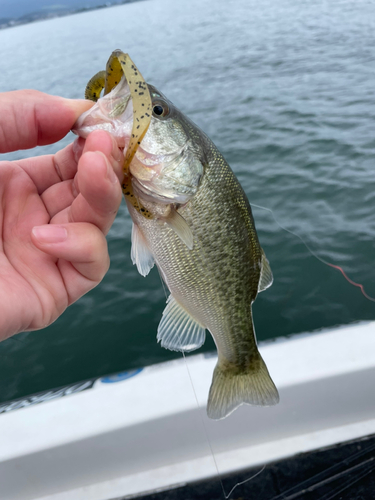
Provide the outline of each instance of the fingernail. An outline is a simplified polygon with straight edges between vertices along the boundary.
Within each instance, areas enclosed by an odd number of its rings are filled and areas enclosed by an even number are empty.
[[[75,176],[72,183],[72,193],[74,198],[76,198],[77,197],[79,193],[79,189],[77,187],[77,176]]]
[[[77,118],[80,115],[85,111],[89,109],[93,106],[94,102],[89,100],[83,99],[64,99],[65,104],[71,108],[74,112]]]
[[[118,182],[118,179],[112,167],[108,161],[107,162],[107,176],[112,183],[114,183]]]
[[[48,224],[50,225],[37,226],[32,229],[32,233],[36,239],[43,243],[57,243],[65,241],[67,238],[67,231],[65,227],[52,224]]]
[[[123,154],[120,150],[114,137],[112,136],[111,135],[112,141],[112,150],[111,155],[113,159],[117,162],[121,162],[123,159]]]
[[[75,161],[78,163],[79,160],[82,155],[83,150],[85,141],[80,137],[73,142],[73,153]]]

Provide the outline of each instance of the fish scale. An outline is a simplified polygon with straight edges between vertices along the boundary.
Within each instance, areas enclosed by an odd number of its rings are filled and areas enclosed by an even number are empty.
[[[174,299],[201,325],[208,329],[214,338],[219,353],[219,362],[233,376],[262,368],[267,375],[262,382],[271,396],[263,403],[274,404],[279,398],[257,349],[253,324],[251,306],[257,295],[261,268],[262,252],[258,239],[249,203],[238,181],[227,163],[215,146],[202,132],[200,136],[195,128],[192,140],[201,145],[195,150],[203,152],[204,174],[196,195],[185,205],[177,209],[190,228],[194,236],[194,249],[188,249],[175,232],[163,222],[156,220],[144,220],[129,206],[130,213],[135,223],[146,237],[149,248]],[[209,411],[209,416],[220,419],[234,409],[230,405],[223,411]],[[152,212],[152,204],[142,201]],[[223,407],[226,402],[220,401]],[[237,401],[234,406],[242,403]]]
[[[132,142],[135,120],[130,134],[122,143],[131,145],[128,149],[135,155],[126,172],[127,188],[124,192],[128,208],[133,221],[131,258],[141,274],[146,277],[155,262],[171,294],[168,299],[158,329],[157,338],[166,349],[189,352],[204,344],[206,329],[213,336],[218,352],[218,361],[214,371],[208,400],[207,413],[210,418],[219,419],[226,417],[241,404],[272,405],[278,402],[278,393],[257,347],[252,316],[252,305],[258,293],[271,286],[273,278],[267,259],[259,243],[249,202],[240,184],[224,158],[210,139],[153,86],[147,84],[152,106],[151,122],[144,121],[143,127],[144,137],[136,143]],[[121,87],[120,105],[124,117],[130,99],[140,103],[138,92]],[[79,122],[78,132],[84,135],[85,119],[92,125],[92,119],[86,117]],[[110,62],[118,65],[123,55],[115,52]],[[125,117],[121,131],[124,135],[131,129]],[[106,78],[115,71],[109,63]],[[129,151],[124,151],[126,158],[131,158]]]
[[[246,343],[246,358],[251,353],[257,351],[252,327],[251,304],[255,299],[259,280],[261,253],[256,233],[244,231],[243,224],[235,224],[236,217],[241,216],[246,208],[247,200],[238,183],[224,160],[220,157],[209,162],[206,167],[204,180],[196,197],[188,204],[179,210],[194,234],[194,248],[190,251],[168,227],[150,223],[145,228],[145,222],[137,219],[137,223],[147,234],[156,263],[162,268],[167,281],[167,285],[173,295],[185,309],[211,331],[219,349],[228,359],[241,366],[246,366],[246,359],[241,353],[238,341],[234,343],[227,340],[229,331],[232,339],[239,333],[242,343]],[[209,311],[201,310],[203,303],[211,303]],[[217,181],[218,168],[224,170],[220,180],[220,185]],[[208,199],[216,200],[208,208],[203,201]],[[229,216],[227,220],[223,217],[225,205]],[[227,196],[232,189],[236,196]],[[246,226],[251,228],[251,222],[245,221]],[[168,247],[163,243],[169,241]],[[247,330],[248,334],[243,338]]]

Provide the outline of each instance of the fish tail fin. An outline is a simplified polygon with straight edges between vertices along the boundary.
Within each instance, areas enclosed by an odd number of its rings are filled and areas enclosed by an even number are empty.
[[[213,377],[208,399],[207,410],[208,417],[216,420],[224,418],[234,411],[237,407],[244,403],[253,405],[268,406],[277,404],[279,401],[279,394],[270,376],[267,367],[258,351],[256,356],[249,367],[246,371],[239,372],[229,368],[223,363],[218,362],[213,373]]]

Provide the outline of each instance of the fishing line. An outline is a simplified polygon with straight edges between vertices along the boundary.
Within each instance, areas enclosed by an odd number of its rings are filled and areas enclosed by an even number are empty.
[[[365,465],[371,464],[370,471],[366,468],[365,472],[362,472],[361,477],[363,477],[369,473],[373,468],[373,464],[374,456],[340,472],[338,470],[344,465],[349,466],[352,462],[369,453],[375,449],[375,444],[373,444],[353,454],[339,462],[290,488],[272,498],[271,500],[292,500],[300,496],[305,493],[311,492],[319,487],[343,476]],[[339,486],[339,488],[345,489],[355,482],[356,480],[351,481],[349,480]],[[334,496],[327,498],[320,498],[320,500],[328,500]],[[332,494],[337,490],[333,490],[327,494]],[[294,491],[298,488],[301,488],[297,491]]]
[[[368,295],[365,291],[363,285],[355,282],[348,277],[343,268],[337,265],[333,264],[318,256],[316,252],[312,250],[303,237],[280,224],[276,218],[273,211],[271,209],[251,203],[251,206],[262,209],[271,213],[272,216],[277,225],[282,229],[300,239],[300,240],[305,246],[312,255],[318,260],[324,264],[335,269],[339,270],[347,281],[352,285],[358,287],[361,291],[365,298],[375,303],[375,298]]]
[[[162,285],[163,290],[165,295],[166,300],[168,300],[168,296],[166,286],[166,284],[165,284],[159,268],[160,267],[156,266]]]
[[[236,483],[229,492],[230,493],[226,494],[223,482],[221,476],[214,453],[209,439],[207,430],[206,425],[204,421],[196,392],[194,386],[193,382],[184,351],[182,353],[185,363],[193,391],[201,420],[201,421],[209,448],[212,456],[215,467],[221,486],[223,493],[225,499],[228,500],[230,496],[237,487],[246,483],[253,479],[257,476],[263,472],[266,466],[265,465],[257,472],[253,475],[243,481]]]
[[[227,498],[216,460],[214,454],[208,435],[206,427],[200,410],[201,410],[198,399],[193,382],[184,351],[181,351],[184,360],[188,375],[194,395],[195,399],[198,409],[205,435],[211,454],[214,464],[223,492],[225,498]],[[165,283],[160,270],[158,266],[156,266],[158,271],[166,299],[168,301],[168,297]]]
[[[237,487],[246,483],[254,478],[264,471],[265,465],[256,473],[243,481],[236,483],[229,492],[230,493],[226,494],[224,486],[218,466],[215,456],[208,434],[206,426],[197,395],[195,389],[191,374],[186,357],[184,351],[181,351],[185,364],[186,368],[193,392],[204,432],[210,451],[216,471],[218,478],[220,482],[224,497],[227,500],[233,492]],[[168,300],[167,287],[165,283],[160,270],[156,265],[165,295],[166,300]]]
[[[373,465],[374,457],[371,458],[363,462],[343,471],[333,475],[329,477],[286,497],[284,492],[283,496],[283,500],[293,500],[301,496],[301,495],[311,493],[323,486],[327,485],[332,482],[335,481],[356,470],[371,463],[371,467],[366,467],[364,472],[360,473],[355,479],[351,479],[347,480],[342,483],[337,487],[322,497],[318,497],[322,500],[329,500],[349,487],[357,481],[360,475],[360,478],[364,477],[368,474],[373,470]]]
[[[373,466],[359,474],[354,478],[351,481],[350,479],[345,482],[344,485],[341,485],[334,490],[328,493],[323,498],[322,496],[320,500],[331,500],[338,495],[365,477],[369,474],[373,472],[374,468]],[[367,459],[366,463],[373,461],[373,458],[368,460]]]
[[[230,491],[226,497],[227,500],[229,497],[237,487],[242,485],[253,479],[259,475],[265,470],[266,466],[267,465],[263,465],[261,469],[253,475],[243,481],[236,483],[232,489]]]
[[[215,456],[209,439],[205,423],[202,415],[201,410],[196,392],[194,386],[190,371],[188,365],[184,351],[182,351],[183,359],[184,357],[185,364],[190,381],[193,391],[198,410],[205,435],[211,454],[218,477],[220,481],[221,487],[225,498],[227,499],[224,486],[221,477]]]

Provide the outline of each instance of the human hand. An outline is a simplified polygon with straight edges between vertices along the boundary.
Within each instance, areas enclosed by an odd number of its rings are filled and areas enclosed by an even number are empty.
[[[44,328],[57,319],[67,307],[98,284],[109,268],[109,258],[105,236],[112,224],[122,199],[120,183],[122,176],[123,155],[110,135],[103,131],[95,131],[85,140],[79,139],[54,155],[41,156],[18,161],[0,161],[0,341],[18,332]],[[62,99],[38,92],[25,90],[0,94],[0,153],[30,148],[53,143],[61,139],[69,132],[79,115],[91,106],[90,101]]]

